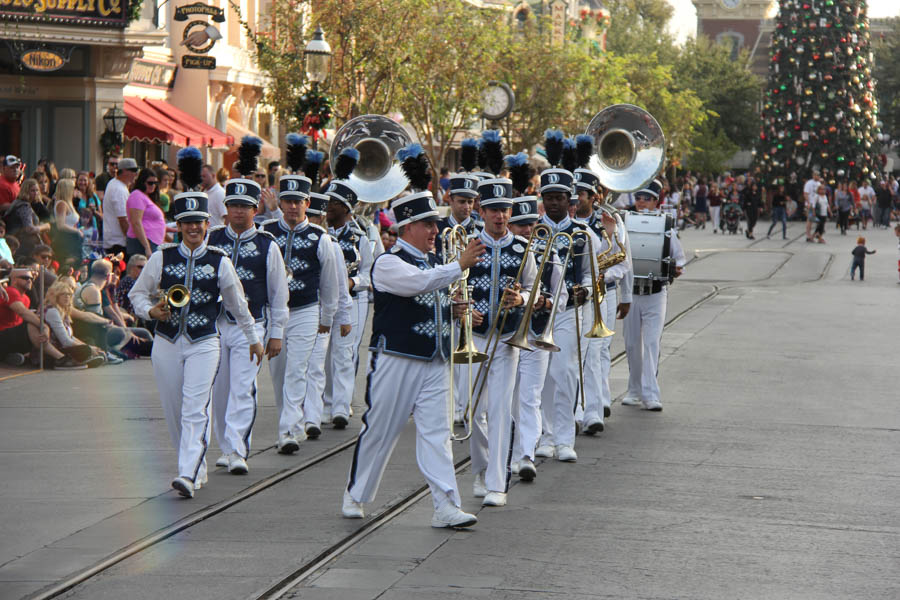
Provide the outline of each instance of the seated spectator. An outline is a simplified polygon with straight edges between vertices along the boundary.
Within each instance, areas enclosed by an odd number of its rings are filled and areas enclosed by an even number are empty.
[[[0,218],[0,269],[6,269],[11,268],[14,263],[13,253],[6,239],[6,223]]]
[[[44,265],[49,265],[52,259],[52,255],[49,246],[42,245],[36,248],[32,256],[20,260],[18,266],[30,269],[34,278],[34,282],[28,294],[31,301],[31,306],[37,310],[41,310],[41,289],[45,295],[47,290],[56,281],[57,277],[50,267]],[[42,278],[43,284],[40,283]]]
[[[49,233],[50,227],[49,223],[42,223],[38,215],[35,211],[35,207],[41,204],[40,190],[37,181],[33,179],[26,179],[22,184],[18,197],[13,201],[5,214],[5,220],[8,231],[17,237],[25,254],[30,254],[33,248],[43,242],[43,236]]]
[[[72,314],[73,309],[72,300],[74,289],[66,282],[59,280],[47,291],[45,302],[45,322],[50,331],[50,343],[77,363],[81,363],[91,368],[103,365],[107,362],[105,353],[98,347],[86,344],[73,335],[72,326]]]
[[[50,343],[50,331],[46,323],[42,328],[40,318],[30,309],[31,303],[28,294],[33,284],[34,276],[30,269],[18,268],[13,270],[10,279],[10,284],[6,289],[5,299],[0,298],[0,346],[8,364],[19,367],[25,362],[26,354],[32,354],[33,359],[38,356],[42,345],[49,368],[68,370],[86,368],[61,352]]]
[[[120,309],[134,317],[134,310],[128,295],[148,260],[144,255],[138,254],[134,254],[129,260],[127,264],[125,276],[123,276],[116,287],[115,296],[115,300]]]
[[[81,255],[82,261],[92,261],[103,257],[102,250],[102,237],[100,232],[96,225],[98,221],[88,209],[82,209],[80,213],[80,219],[79,228],[83,236],[82,240]]]
[[[37,181],[39,188],[39,195],[37,201],[31,204],[41,223],[49,223],[52,217],[52,190],[55,190],[55,182],[52,182],[46,173],[42,171],[35,171],[32,176]]]

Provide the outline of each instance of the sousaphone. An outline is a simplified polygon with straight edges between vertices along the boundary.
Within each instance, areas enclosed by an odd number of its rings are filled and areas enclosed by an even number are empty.
[[[340,152],[346,148],[355,148],[360,155],[357,165],[349,179],[350,185],[356,192],[361,203],[373,204],[385,202],[397,196],[405,190],[409,183],[396,158],[397,151],[411,143],[411,137],[400,124],[390,118],[380,115],[363,115],[351,119],[338,130],[332,143],[330,158],[333,165]]]
[[[614,192],[631,192],[646,187],[665,166],[665,138],[659,124],[649,112],[631,104],[618,104],[606,108],[593,117],[584,133],[593,136],[595,151],[588,166],[598,177],[602,185],[608,190]]]

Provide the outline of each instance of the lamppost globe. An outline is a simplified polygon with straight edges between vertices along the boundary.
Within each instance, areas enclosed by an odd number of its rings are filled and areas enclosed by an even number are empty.
[[[315,84],[323,83],[328,77],[330,70],[330,64],[332,53],[330,46],[324,39],[324,32],[320,26],[318,26],[311,41],[305,46],[304,54],[306,75],[309,81]]]
[[[120,135],[124,130],[127,119],[127,116],[124,111],[115,105],[106,111],[102,117],[106,130]]]

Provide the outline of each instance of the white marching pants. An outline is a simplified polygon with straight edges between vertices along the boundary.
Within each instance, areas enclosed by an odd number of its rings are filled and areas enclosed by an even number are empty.
[[[450,502],[459,508],[460,500],[456,479],[450,437],[450,424],[448,416],[447,395],[449,375],[446,362],[439,359],[431,361],[417,360],[376,352],[371,352],[366,397],[367,409],[362,418],[362,427],[357,441],[347,487],[350,496],[357,502],[371,502],[375,498],[382,476],[399,437],[411,414],[416,425],[416,456],[418,465],[429,486],[436,510]]]
[[[332,332],[316,335],[313,348],[308,363],[306,385],[306,391],[303,406],[303,417],[306,424],[321,425],[323,409],[323,396],[326,385],[326,362],[329,356]]]
[[[319,305],[315,303],[300,309],[291,310],[284,332],[282,352],[269,363],[276,405],[280,415],[279,424],[279,435],[287,434],[296,435],[302,432],[303,404],[306,393],[306,382],[308,365],[318,328],[319,312]]]
[[[341,337],[340,328],[336,323],[331,330],[331,338],[325,363],[325,375],[324,396],[319,402],[324,405],[326,412],[332,415],[342,415],[349,418],[350,408],[354,390],[356,373],[356,354],[361,336],[358,318],[359,313],[355,306],[350,310],[351,332],[345,337]],[[357,305],[361,303],[367,306],[367,299],[360,300],[361,296],[357,296],[353,301]],[[306,422],[313,422],[307,417]]]
[[[192,344],[183,334],[173,343],[157,335],[154,339],[151,355],[152,363],[164,413],[172,442],[178,453],[178,475],[194,481],[205,481],[207,474],[205,455],[208,445],[211,426],[210,409],[212,386],[219,364],[220,351],[218,337],[211,337]]]
[[[581,343],[581,357],[577,353],[578,343],[575,326],[575,309],[571,307],[564,311],[556,314],[553,334],[555,342],[560,348],[559,352],[551,353],[545,384],[542,393],[543,434],[540,445],[559,445],[574,446],[575,434],[575,413],[576,405],[580,405],[580,397],[578,393],[579,365],[578,360],[583,360],[588,344]]]
[[[223,454],[236,453],[246,459],[249,455],[251,440],[251,432],[257,412],[257,376],[261,365],[252,360],[249,353],[249,345],[244,334],[238,326],[220,317],[219,324],[220,365],[213,384],[213,417],[217,442]],[[265,336],[265,323],[256,323],[256,332],[261,341]]]
[[[583,338],[582,343],[587,342],[588,349],[584,367],[585,389],[585,406],[583,419],[585,423],[598,419],[603,422],[603,407],[611,405],[609,382],[611,337],[604,338]],[[606,296],[600,305],[602,321],[610,329],[615,329],[616,299],[616,288],[612,287],[606,291]],[[582,326],[582,332],[587,333],[593,322],[586,318],[587,323]],[[586,315],[590,314],[592,319],[593,310],[584,310]]]
[[[541,403],[541,395],[544,385],[551,354],[550,352],[536,349],[530,352],[520,351],[517,372],[517,400],[513,403],[514,419],[516,424],[513,454],[512,458],[516,461],[526,458],[534,459],[534,452],[540,437],[542,428]]]
[[[476,474],[484,472],[486,489],[495,492],[507,493],[510,473],[509,468],[513,437],[512,412],[512,401],[515,384],[515,376],[519,355],[519,349],[501,342],[497,343],[493,361],[490,366],[477,409],[472,418],[473,433],[470,439],[471,471]],[[490,353],[492,348],[486,348],[487,337],[474,335],[474,343],[481,352]],[[476,381],[472,396],[477,393],[480,383]],[[474,365],[473,370],[475,374],[480,365]]]
[[[645,402],[661,402],[657,376],[659,361],[661,338],[665,319],[667,299],[667,290],[665,286],[659,293],[645,295],[634,295],[630,311],[624,320],[624,338],[629,369],[628,396],[641,398]]]

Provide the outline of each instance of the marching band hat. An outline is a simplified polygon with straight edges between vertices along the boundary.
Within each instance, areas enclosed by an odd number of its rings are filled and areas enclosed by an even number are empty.
[[[239,178],[231,179],[226,182],[224,204],[240,204],[254,206],[258,206],[261,190],[260,186],[256,182],[249,179]]]
[[[540,217],[538,211],[538,198],[535,196],[523,196],[513,199],[513,208],[509,223],[528,224],[536,223]]]
[[[559,192],[570,193],[573,188],[573,175],[571,172],[561,168],[550,168],[541,172],[540,179],[540,193],[549,192]]]
[[[440,217],[431,191],[423,191],[410,194],[406,196],[395,199],[391,205],[392,210],[397,221],[397,226],[401,227],[416,221],[439,221]]]
[[[483,180],[478,185],[478,192],[481,197],[480,204],[482,208],[494,208],[501,209],[512,208],[513,204],[512,199],[513,195],[512,188],[512,181],[505,178],[492,178]]]
[[[176,195],[174,201],[174,206],[175,220],[178,222],[183,222],[202,221],[209,220],[210,216],[208,212],[208,198],[206,193],[199,191],[188,191]]]
[[[349,179],[359,160],[359,152],[354,148],[344,148],[335,161],[333,172],[335,177],[330,183],[324,194],[330,198],[339,201],[352,211],[359,200],[357,193],[350,184]]]
[[[325,191],[325,195],[330,199],[336,200],[345,205],[351,212],[358,202],[358,196],[349,183],[349,181],[343,180],[332,180]]]
[[[328,202],[329,202],[329,197],[321,193],[311,192],[309,195],[309,205],[306,210],[307,214],[320,215],[325,214]]]
[[[279,179],[279,191],[278,195],[279,199],[297,199],[304,200],[309,198],[312,181],[307,177],[300,175],[288,174],[282,175]]]
[[[470,198],[474,198],[478,196],[478,189],[479,178],[472,174],[464,173],[459,173],[451,176],[448,193],[451,195],[458,195]]]
[[[660,191],[662,190],[663,185],[658,179],[654,179],[650,184],[634,193],[635,197],[643,195],[650,196],[654,199],[658,200]]]
[[[591,170],[584,168],[577,168],[574,172],[575,191],[585,190],[591,193],[597,193],[597,187],[599,184],[599,178]]]

